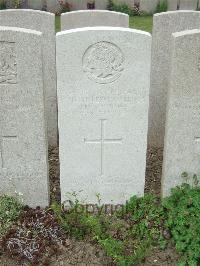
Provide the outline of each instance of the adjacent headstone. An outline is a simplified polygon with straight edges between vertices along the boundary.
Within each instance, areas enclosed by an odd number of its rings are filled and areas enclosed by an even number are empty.
[[[67,192],[77,191],[80,202],[84,199],[90,203],[96,203],[98,192],[101,196],[102,203],[123,203],[133,195],[143,195],[144,191],[147,140],[148,108],[148,102],[151,43],[151,37],[149,33],[130,29],[109,27],[98,27],[65,31],[57,34],[57,66],[58,88],[59,131],[61,176],[61,187],[62,201],[67,200]]]
[[[22,0],[21,3],[21,8],[24,9],[28,8],[28,4],[30,4],[28,2],[30,1],[28,0]]]
[[[103,26],[124,27],[129,27],[129,17],[128,15],[123,13],[115,12],[104,10],[82,10],[80,11],[75,11],[67,13],[63,13],[61,16],[61,30],[66,30],[70,29],[88,27]]]
[[[108,1],[106,0],[97,0],[99,1],[95,1],[95,8],[98,10],[106,10],[108,5]]]
[[[181,176],[182,172],[187,172],[192,176],[194,174],[200,175],[200,128],[199,124],[200,110],[200,92],[199,88],[200,82],[200,30],[192,30],[173,34],[172,45],[171,66],[171,70],[167,111],[165,137],[164,162],[163,167],[162,192],[164,197],[170,194],[170,189],[186,181]]]
[[[156,7],[157,6],[158,0],[150,0],[152,1],[148,0],[141,0],[139,1],[140,3],[140,10],[151,14],[155,13]]]
[[[61,6],[59,1],[51,0],[47,0],[43,2],[43,9],[46,5],[46,10],[49,12],[51,12],[55,14],[60,12],[62,7]]]
[[[32,9],[39,10],[41,10],[43,5],[43,0],[38,0],[34,1],[32,0],[28,0],[28,7]]]
[[[70,5],[70,10],[86,10],[87,8],[87,3],[91,1],[85,0],[69,0],[67,1]],[[103,10],[107,9],[107,7],[108,1],[106,0],[95,0],[95,8],[98,9],[103,9]]]
[[[197,4],[198,0],[180,0],[180,10],[196,10],[197,8]]]
[[[5,27],[0,27],[0,108],[0,187],[0,195],[5,194],[19,194],[23,198],[23,202],[33,207],[39,206],[44,207],[49,204],[48,173],[47,162],[48,158],[45,127],[44,110],[42,58],[42,35],[40,32],[24,29]]]
[[[178,2],[178,0],[168,0],[168,11],[173,11],[177,10]]]
[[[170,54],[171,50],[170,46],[171,34],[175,32],[184,30],[189,29],[196,29],[200,28],[200,12],[194,11],[176,11],[172,12],[168,12],[154,15],[153,30],[152,55],[151,77],[150,98],[149,123],[149,128],[148,143],[152,146],[163,147],[164,143],[165,118],[166,112],[166,98],[168,85],[168,81],[170,69]]]
[[[57,110],[56,75],[55,50],[55,15],[50,13],[46,12],[31,10],[8,10],[0,11],[0,26],[7,26],[24,28],[39,31],[43,33],[43,39],[42,37],[43,45],[43,71],[44,79],[45,101],[45,111],[47,119],[48,135],[49,145],[53,146],[57,145]],[[25,53],[28,48],[26,46]]]

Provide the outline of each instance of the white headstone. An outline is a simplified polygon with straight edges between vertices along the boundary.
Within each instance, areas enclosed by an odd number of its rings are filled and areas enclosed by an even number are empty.
[[[78,28],[89,27],[102,26],[123,27],[129,27],[129,17],[128,15],[123,13],[115,12],[104,10],[83,10],[79,11],[75,11],[61,14],[61,30],[65,30]]]
[[[29,8],[32,9],[41,10],[42,9],[44,0],[35,0],[37,1],[30,0],[26,0],[28,3],[27,3]],[[20,1],[23,2],[24,0]],[[46,1],[48,2],[50,0]]]
[[[180,9],[183,10],[196,10],[197,8],[197,4],[198,0],[180,0]]]
[[[140,10],[143,11],[147,12],[148,13],[155,13],[156,8],[158,1],[159,0],[140,0]]]
[[[150,93],[149,127],[148,140],[149,145],[153,146],[162,147],[164,144],[165,116],[166,114],[166,99],[170,69],[170,54],[171,50],[170,46],[171,34],[175,32],[184,30],[189,29],[193,29],[200,28],[200,12],[194,11],[174,11],[154,15],[153,31],[152,50],[151,82]]]
[[[168,11],[173,11],[177,10],[178,2],[178,0],[168,0]]]
[[[106,0],[95,0],[95,8],[98,10],[103,10],[107,9],[108,1]]]
[[[163,196],[169,195],[171,188],[181,184],[185,181],[180,175],[184,172],[188,172],[191,176],[194,174],[200,175],[200,128],[199,124],[200,112],[200,92],[199,88],[200,84],[200,30],[192,30],[189,31],[174,33],[172,38],[171,71],[168,100],[166,121],[165,142],[164,157],[162,186]]]
[[[69,0],[67,1],[70,5],[70,10],[87,10],[87,3],[91,2],[87,0]],[[108,1],[106,0],[95,0],[95,9],[101,9],[105,10],[107,7]]]
[[[44,79],[45,101],[45,109],[47,119],[48,135],[49,145],[53,146],[57,144],[57,110],[56,75],[55,48],[55,15],[47,12],[38,11],[34,10],[17,10],[8,10],[0,11],[0,26],[4,26],[17,27],[40,31],[44,34],[42,39],[43,43],[43,71]]]
[[[97,27],[72,30],[63,32],[57,34],[57,65],[58,87],[59,130],[61,177],[61,192],[63,201],[67,199],[67,192],[81,191],[79,197],[90,203],[96,203],[96,194],[100,193],[103,203],[124,203],[132,195],[143,195],[145,179],[147,126],[148,122],[148,104],[151,40],[150,34],[140,31],[122,28],[106,27]]]
[[[49,201],[47,148],[45,127],[44,110],[42,62],[42,35],[40,32],[24,29],[5,27],[0,27],[0,108],[0,187],[0,195],[5,194],[23,194],[24,203],[34,207],[38,205],[44,207],[48,205]]]

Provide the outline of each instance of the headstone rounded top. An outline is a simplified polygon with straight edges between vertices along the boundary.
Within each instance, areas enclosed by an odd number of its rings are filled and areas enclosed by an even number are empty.
[[[105,10],[100,10],[94,9],[96,10],[82,10],[72,11],[60,14],[62,15],[60,16],[66,16],[76,14],[86,13],[95,14],[99,14],[97,13],[102,14],[100,13],[104,14],[106,13],[110,14],[123,15],[121,16],[129,17],[129,15],[124,13],[120,12]]]
[[[67,35],[73,33],[75,34],[79,32],[88,32],[107,31],[105,32],[109,31],[113,32],[116,31],[120,31],[125,33],[125,32],[137,34],[142,36],[146,36],[145,35],[151,38],[151,34],[148,32],[140,30],[129,28],[120,27],[104,26],[98,26],[94,27],[89,27],[79,28],[64,30],[60,32],[59,32],[55,35],[60,38],[60,36],[64,36],[66,33]]]
[[[61,30],[80,28],[88,27],[105,26],[120,27],[124,27],[128,28],[129,26],[129,15],[119,12],[104,10],[81,10],[77,11],[74,11],[61,14]]]
[[[0,25],[0,31],[14,32],[16,34],[24,33],[28,33],[30,36],[30,34],[42,36],[42,33],[40,31],[29,29],[16,27],[4,26]]]
[[[172,36],[178,38],[183,37],[184,38],[187,34],[187,36],[192,35],[194,36],[194,34],[199,34],[200,33],[200,29],[195,29],[187,30],[188,29],[181,31],[172,33]]]
[[[31,13],[29,12],[41,14],[44,16],[53,16],[54,18],[55,14],[48,12],[39,10],[29,9],[7,9],[5,10],[0,10],[0,13],[8,13],[6,12],[20,13],[24,12],[25,13]]]
[[[186,13],[200,14],[200,11],[188,10],[178,10],[174,11],[171,11],[158,13],[154,14],[154,17],[158,17],[165,16],[174,15],[181,14],[183,15],[184,13],[188,14]]]
[[[98,83],[110,83],[116,80],[120,77],[123,70],[124,56],[121,51],[119,47],[114,44],[109,42],[101,41],[90,46],[86,51],[83,57],[83,69],[84,71],[87,75],[89,79],[93,80]]]

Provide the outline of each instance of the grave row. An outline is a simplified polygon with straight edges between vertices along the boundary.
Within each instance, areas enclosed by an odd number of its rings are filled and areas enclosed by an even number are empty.
[[[67,200],[67,193],[78,192],[80,202],[95,203],[99,193],[103,203],[123,204],[132,195],[142,196],[144,192],[147,146],[164,147],[164,157],[162,183],[162,196],[168,196],[171,188],[182,183],[181,171],[199,174],[200,144],[199,112],[200,108],[200,29],[200,12],[189,11],[170,12],[154,15],[153,41],[151,46],[151,34],[128,28],[128,16],[113,12],[77,12],[75,21],[71,13],[67,24],[67,14],[62,16],[62,30],[55,39],[54,24],[54,15],[45,12],[28,10],[7,10],[0,12],[0,96],[1,104],[0,121],[1,125],[0,138],[0,194],[22,193],[24,202],[31,206],[47,206],[49,201],[48,158],[48,146],[56,146],[58,141],[57,124],[59,129],[60,177],[62,201]],[[82,25],[77,14],[83,22],[84,13],[87,18],[83,28],[75,28]],[[102,17],[105,24],[98,27]],[[95,20],[95,27],[85,27],[92,25]]]

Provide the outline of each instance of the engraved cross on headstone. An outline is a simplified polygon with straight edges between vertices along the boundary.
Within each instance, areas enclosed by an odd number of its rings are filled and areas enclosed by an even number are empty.
[[[122,138],[116,139],[109,139],[105,138],[105,129],[106,119],[102,119],[100,120],[101,132],[101,137],[98,139],[89,140],[85,138],[84,141],[85,143],[92,144],[100,144],[101,146],[101,165],[100,167],[101,177],[104,173],[104,145],[107,144],[121,144],[122,142]]]
[[[4,157],[5,153],[4,146],[4,141],[8,140],[10,141],[17,138],[17,136],[16,135],[8,134],[4,134],[3,132],[2,123],[3,125],[2,121],[0,121],[1,123],[0,138],[0,168],[6,168],[5,165],[5,161]],[[3,102],[2,95],[0,99],[1,101],[1,107],[3,106]],[[2,109],[1,112],[3,115]]]

